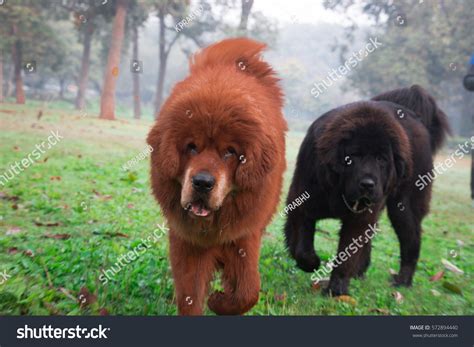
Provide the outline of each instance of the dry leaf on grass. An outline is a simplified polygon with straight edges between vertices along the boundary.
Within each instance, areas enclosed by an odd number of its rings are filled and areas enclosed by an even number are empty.
[[[38,226],[55,227],[60,225],[60,223],[58,222],[51,222],[53,221],[46,222],[42,222],[38,220],[35,220],[34,223],[37,227]]]
[[[390,311],[387,309],[377,308],[373,308],[375,309],[370,309],[369,312],[372,312],[384,315],[390,315]]]
[[[399,303],[403,302],[404,297],[403,296],[399,291],[396,291],[392,293],[392,295],[397,303]]]
[[[335,300],[347,303],[355,306],[357,303],[357,301],[355,299],[348,295],[342,295],[335,298],[337,299]]]
[[[456,285],[452,283],[446,281],[444,282],[443,283],[443,287],[451,292],[456,293],[454,294],[462,295],[462,290]]]
[[[6,235],[14,235],[20,233],[22,231],[21,228],[17,227],[9,227],[11,228],[7,229]]]
[[[446,269],[452,272],[459,274],[464,274],[464,271],[459,268],[452,263],[445,259],[442,259],[441,261],[443,265],[444,265]]]
[[[430,276],[430,281],[432,281],[432,282],[440,280],[444,275],[444,271],[440,271],[434,275],[431,278]]]

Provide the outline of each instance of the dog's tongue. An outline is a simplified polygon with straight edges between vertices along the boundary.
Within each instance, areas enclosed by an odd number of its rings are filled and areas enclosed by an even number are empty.
[[[200,204],[192,204],[191,209],[192,213],[193,213],[198,216],[206,217],[207,216],[210,214],[210,211],[205,208]]]

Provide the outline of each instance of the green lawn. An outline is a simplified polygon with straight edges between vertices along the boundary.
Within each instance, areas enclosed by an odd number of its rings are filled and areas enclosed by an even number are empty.
[[[176,314],[171,273],[167,256],[167,239],[163,236],[135,261],[127,265],[104,286],[99,279],[100,271],[107,269],[122,255],[136,247],[164,221],[150,193],[148,178],[148,160],[143,160],[129,172],[122,171],[122,166],[145,148],[145,137],[151,122],[130,120],[102,121],[88,115],[59,109],[45,110],[42,119],[37,120],[38,105],[20,107],[12,104],[0,104],[0,175],[13,163],[25,157],[55,129],[65,138],[41,156],[37,162],[0,188],[0,314],[17,315],[75,315],[108,313],[114,315],[165,315]],[[260,261],[262,284],[260,301],[249,313],[253,315],[373,315],[382,314],[405,315],[474,315],[474,295],[473,272],[474,268],[473,211],[469,197],[469,158],[458,163],[435,182],[431,213],[425,220],[421,256],[412,288],[393,289],[389,283],[389,269],[398,269],[398,242],[385,214],[380,223],[381,232],[374,238],[372,263],[365,280],[354,280],[351,284],[352,301],[344,302],[322,296],[320,290],[312,288],[311,275],[298,270],[285,251],[282,234],[283,219],[277,214],[267,230]],[[317,226],[324,232],[316,234],[316,248],[323,261],[336,252],[338,221],[327,220]],[[299,144],[304,134],[291,132],[288,137],[288,157],[289,169],[286,175],[286,191]],[[464,275],[445,270],[444,277],[437,281],[430,281],[430,277],[444,269],[443,257],[463,270]],[[401,301],[394,298],[394,291],[399,291],[403,297]],[[2,272],[8,275],[6,280],[1,276]],[[217,279],[212,285],[219,287]]]

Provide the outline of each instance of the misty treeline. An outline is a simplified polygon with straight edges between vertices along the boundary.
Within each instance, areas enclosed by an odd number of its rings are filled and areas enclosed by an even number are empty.
[[[280,22],[255,9],[257,1],[264,6],[278,6],[278,2],[259,0],[8,0],[0,8],[0,102],[5,99],[22,103],[27,99],[48,100],[52,98],[69,103],[79,110],[96,108],[101,118],[112,119],[128,110],[136,117],[155,115],[174,84],[186,75],[189,57],[200,48],[226,37],[246,35],[265,42],[270,46],[267,56],[280,76],[286,97],[285,114],[294,129],[305,129],[308,123],[330,108],[396,88],[418,83],[435,95],[447,112],[456,132],[465,135],[470,134],[473,103],[473,95],[463,90],[462,83],[474,45],[473,25],[474,5],[471,0],[448,1],[444,0],[417,1],[403,0],[332,0],[323,5],[346,19],[339,24],[321,22],[305,23],[299,21],[297,12],[288,14],[288,21]],[[354,52],[364,47],[372,36],[384,44],[364,59],[345,76],[337,81],[316,99],[311,92],[315,82],[323,80],[331,69],[337,69]],[[364,15],[354,19],[354,7]],[[30,74],[31,62],[37,64]]]
[[[131,88],[135,118],[141,118],[140,76],[144,73],[140,56],[140,30],[150,17],[155,17],[158,22],[158,28],[155,34],[156,59],[158,63],[158,74],[153,101],[154,111],[156,115],[164,99],[164,88],[170,52],[181,42],[181,49],[189,56],[191,52],[210,42],[208,35],[222,32],[222,35],[246,35],[253,0],[221,0],[211,1],[201,0],[193,4],[188,0],[73,0],[51,1],[8,0],[0,6],[0,102],[6,97],[14,97],[18,104],[26,103],[25,90],[33,90],[31,98],[45,98],[54,88],[52,84],[57,83],[57,98],[65,100],[68,93],[76,94],[71,101],[77,110],[85,109],[88,94],[100,96],[100,118],[115,119],[115,102],[118,77],[122,74],[131,74],[133,82]],[[232,10],[240,15],[234,29],[224,21],[224,16]],[[129,49],[133,52],[130,63],[121,61]],[[28,87],[23,81],[28,78]]]

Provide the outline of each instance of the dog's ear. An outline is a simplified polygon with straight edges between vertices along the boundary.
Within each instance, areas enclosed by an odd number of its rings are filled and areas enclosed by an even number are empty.
[[[244,154],[239,154],[239,166],[236,171],[235,180],[238,187],[247,190],[254,190],[259,188],[264,177],[273,170],[279,154],[278,153],[275,141],[267,134],[262,133],[255,141],[255,143],[249,143]]]
[[[170,131],[166,132],[158,121],[153,127],[147,137],[147,142],[152,149],[151,156],[151,166],[152,174],[158,177],[169,179],[173,178],[178,174],[179,166],[179,155],[178,150],[174,141],[170,135]]]
[[[411,173],[411,164],[408,158],[402,156],[395,150],[391,153],[393,153],[393,163],[390,172],[389,178],[385,187],[385,191],[388,193],[390,191],[396,190],[410,177]]]
[[[406,161],[400,156],[395,154],[394,159],[394,164],[397,177],[400,181],[407,179],[408,175],[408,165]]]

